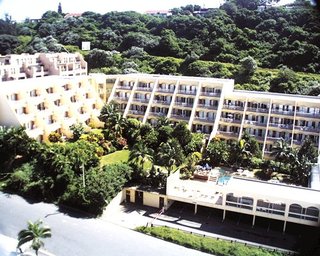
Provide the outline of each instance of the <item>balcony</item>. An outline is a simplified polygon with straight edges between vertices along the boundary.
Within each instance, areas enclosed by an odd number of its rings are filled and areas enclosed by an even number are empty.
[[[273,109],[272,108],[271,113],[281,115],[292,116],[294,115],[294,111],[288,110],[288,111],[277,109]]]
[[[172,93],[174,92],[174,88],[172,89],[161,88],[157,88],[157,92]]]
[[[173,118],[181,120],[189,120],[190,118],[190,116],[183,115],[173,114],[172,113],[171,118]]]
[[[228,123],[233,123],[240,124],[241,122],[242,121],[238,119],[228,118],[223,118],[223,116],[220,120],[223,122]]]
[[[246,120],[245,119],[244,124],[255,126],[267,127],[266,126],[267,124],[266,123],[262,123],[257,121]]]
[[[242,106],[228,105],[224,104],[226,105],[223,105],[224,110],[225,109],[234,110],[238,110],[243,111],[244,109],[244,107]]]
[[[296,131],[303,131],[308,132],[319,133],[319,128],[314,127],[302,126],[295,126]]]
[[[152,87],[137,87],[136,90],[139,91],[147,91],[151,92],[153,89]]]
[[[145,103],[149,103],[150,99],[135,98],[133,98],[132,101],[134,102]]]
[[[167,116],[167,113],[161,112],[151,112],[153,111],[149,112],[150,117],[151,116],[155,116],[159,117],[163,116]]]
[[[145,112],[144,111],[134,110],[130,110],[129,109],[128,114],[135,115],[140,115],[144,116],[145,114]]]
[[[297,116],[311,118],[320,118],[320,113],[310,113],[299,111],[297,111],[296,114]]]
[[[231,137],[236,138],[239,136],[239,133],[232,132],[222,131],[217,131],[217,134],[220,135],[227,137]]]
[[[247,107],[246,111],[249,112],[264,113],[268,113],[269,109],[267,108],[257,108]]]
[[[158,100],[154,100],[153,103],[155,104],[166,105],[170,105],[170,101]]]
[[[115,101],[127,102],[129,99],[129,97],[119,97],[117,96],[113,98]]]
[[[198,108],[202,108],[209,109],[217,110],[217,106],[206,104],[200,104],[200,102],[197,106]]]
[[[209,123],[213,123],[215,119],[214,117],[196,117],[195,116],[194,121],[205,122]]]
[[[178,106],[187,107],[188,108],[192,108],[193,107],[193,103],[182,102],[180,101],[175,101],[175,105]]]
[[[203,91],[202,93],[201,91],[201,96],[216,97],[220,97],[221,93],[219,92],[209,92]]]
[[[282,129],[286,129],[291,130],[293,129],[293,125],[291,124],[285,124],[273,123],[269,123],[269,126],[274,127],[276,127]]]
[[[178,94],[183,94],[192,95],[196,95],[196,91],[184,90],[178,90]]]
[[[115,88],[121,90],[132,90],[132,86],[126,85],[121,85],[123,86],[119,85]]]

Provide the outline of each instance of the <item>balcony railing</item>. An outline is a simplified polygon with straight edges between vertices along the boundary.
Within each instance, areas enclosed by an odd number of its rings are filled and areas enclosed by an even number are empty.
[[[174,89],[159,88],[157,88],[157,92],[158,92],[173,93],[174,91]]]
[[[221,118],[220,120],[223,122],[232,123],[236,123],[240,124],[241,122],[241,120],[230,118]]]
[[[287,115],[294,115],[294,111],[288,110],[289,111],[277,109],[273,109],[270,111],[274,114]]]
[[[320,113],[310,113],[299,111],[297,111],[296,114],[298,116],[306,117],[311,118],[320,118]]]
[[[134,98],[133,98],[133,101],[136,102],[145,103],[149,103],[149,99]]]
[[[298,130],[302,131],[313,132],[317,133],[319,132],[319,128],[314,127],[302,126],[295,126],[295,129]]]
[[[283,129],[287,129],[292,130],[293,126],[292,124],[285,124],[273,123],[269,123],[269,126],[273,127],[277,127]]]
[[[218,131],[217,134],[223,135],[229,137],[237,137],[240,135],[238,133],[223,131]]]
[[[119,101],[127,101],[130,99],[127,97],[114,97],[114,100]]]
[[[239,110],[243,111],[244,109],[244,107],[242,106],[228,105],[223,105],[223,108],[226,109],[235,110]]]
[[[196,95],[196,91],[184,90],[178,90],[178,93],[181,94]]]
[[[195,117],[194,120],[204,122],[212,122],[216,119],[213,117]]]
[[[216,97],[220,97],[221,93],[215,92],[209,92],[203,91],[202,93],[201,91],[201,96],[209,96]]]
[[[252,112],[262,113],[266,113],[270,110],[267,108],[257,108],[247,107],[247,111]]]
[[[136,90],[143,91],[151,91],[154,89],[150,87],[137,87]]]
[[[118,89],[126,90],[130,90],[133,88],[130,86],[124,85],[120,86],[122,85],[118,85],[117,88]]]
[[[188,103],[179,101],[175,101],[175,105],[180,106],[192,108],[193,107],[193,103]]]
[[[170,116],[173,118],[184,120],[189,120],[190,118],[190,116],[183,115],[173,114]]]
[[[128,114],[139,115],[143,115],[146,113],[143,111],[133,110],[129,110]]]
[[[257,121],[245,120],[244,123],[247,124],[256,126],[260,126],[264,127],[268,124],[265,123],[262,123]]]
[[[151,112],[153,111],[149,112],[150,115],[157,116],[166,116],[167,114],[168,113],[160,112]]]
[[[154,100],[155,105],[156,104],[169,105],[170,105],[170,101],[158,100]]]
[[[217,107],[217,106],[206,104],[198,104],[197,107],[200,108],[211,109],[215,109],[216,111]]]

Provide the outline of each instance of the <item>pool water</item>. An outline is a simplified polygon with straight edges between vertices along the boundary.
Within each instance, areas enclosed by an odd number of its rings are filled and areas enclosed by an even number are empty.
[[[229,176],[221,176],[223,177],[219,177],[218,180],[218,184],[220,185],[224,185],[228,183],[228,181],[232,178]]]

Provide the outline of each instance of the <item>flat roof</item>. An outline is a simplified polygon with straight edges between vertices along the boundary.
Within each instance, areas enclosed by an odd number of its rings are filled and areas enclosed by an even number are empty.
[[[320,205],[320,191],[298,186],[282,184],[272,183],[263,181],[232,177],[227,183],[226,187],[230,192],[234,191],[235,195],[247,196],[254,195],[261,195],[261,199],[278,198],[280,202],[281,199],[299,202],[304,202],[319,207]]]

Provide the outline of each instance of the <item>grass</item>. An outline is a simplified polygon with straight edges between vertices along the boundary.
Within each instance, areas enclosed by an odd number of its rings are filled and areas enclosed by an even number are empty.
[[[124,163],[128,162],[129,156],[130,151],[128,150],[120,150],[107,155],[101,157],[100,162],[101,165],[103,166],[103,165],[119,163],[124,162]]]
[[[286,255],[278,251],[271,251],[266,249],[248,246],[241,243],[227,241],[225,240],[219,240],[212,238],[191,234],[178,230],[172,228],[164,227],[138,227],[136,230],[143,233],[174,243],[193,249],[208,253],[214,254],[220,256],[230,256],[228,255],[241,256],[253,255],[262,256],[267,256]]]

